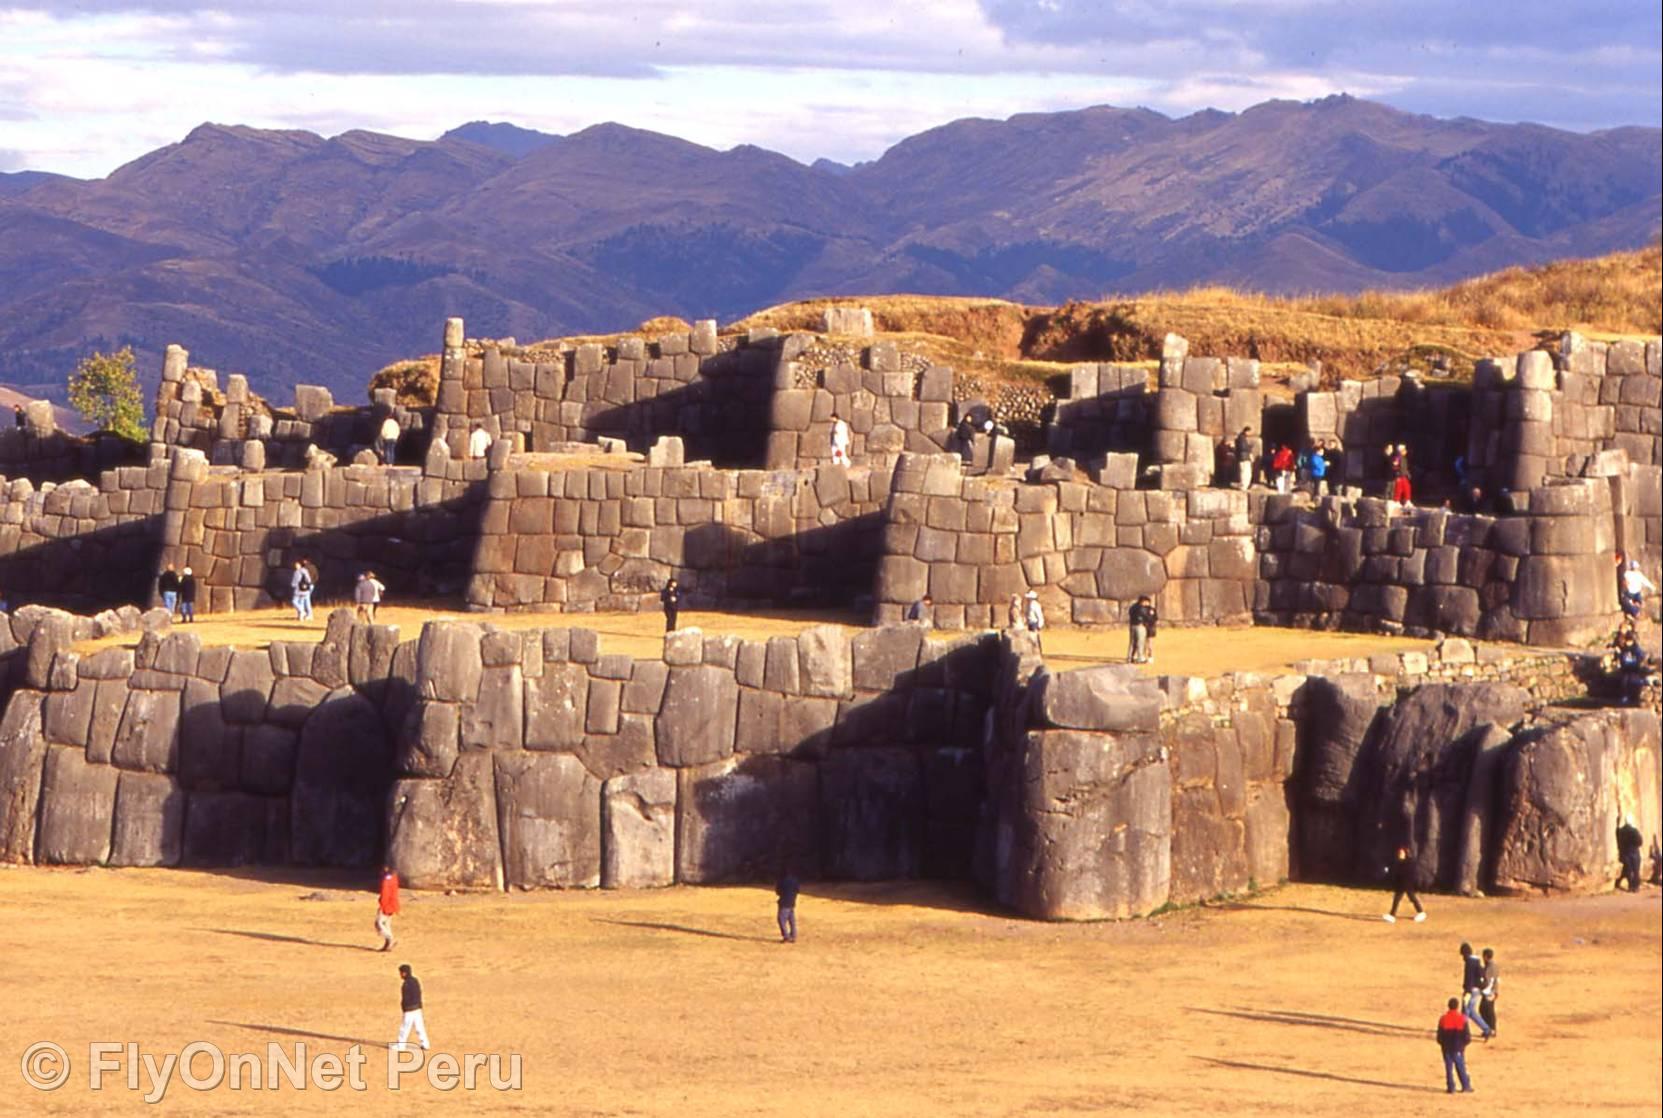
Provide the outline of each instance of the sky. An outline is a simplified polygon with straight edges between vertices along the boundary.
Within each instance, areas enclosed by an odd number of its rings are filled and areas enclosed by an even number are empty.
[[[1307,100],[1342,92],[1430,115],[1536,122],[1579,131],[1663,122],[1663,23],[1656,0],[1389,0],[738,0],[577,2],[573,0],[151,0],[0,0],[0,171],[35,169],[96,178],[208,121],[334,134],[360,128],[427,140],[471,119],[499,120],[563,135],[606,120],[664,132],[717,148],[753,143],[803,160],[868,161],[905,136],[965,116],[993,117],[1103,105],[1144,106],[1174,116],[1209,108],[1235,111],[1272,98]]]

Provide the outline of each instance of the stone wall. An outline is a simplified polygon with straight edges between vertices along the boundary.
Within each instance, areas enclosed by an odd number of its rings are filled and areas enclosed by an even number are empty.
[[[1036,482],[964,477],[959,456],[907,454],[898,463],[883,515],[883,552],[875,582],[876,616],[880,622],[899,620],[907,606],[927,592],[934,602],[934,624],[947,628],[1004,626],[1010,597],[1035,590],[1049,617],[1081,623],[1117,622],[1140,594],[1152,595],[1167,622],[1246,622],[1258,566],[1247,494],[1230,490],[1194,490],[1185,494],[1132,489],[1135,460],[1129,455],[1108,455],[1095,480],[1060,461],[1044,469]]]
[[[105,433],[84,437],[71,434],[56,427],[50,401],[31,401],[24,427],[15,426],[0,417],[0,477],[29,480],[34,485],[96,476],[103,470],[142,463],[145,458],[144,448],[119,437]]]
[[[825,466],[799,470],[719,470],[704,466],[580,466],[512,456],[491,477],[467,594],[469,606],[482,609],[552,609],[570,612],[658,609],[658,593],[670,577],[678,578],[685,608],[744,603],[851,604],[869,597],[880,541],[878,512],[888,493],[891,475],[883,468]]]
[[[1281,433],[1295,450],[1305,443],[1320,440],[1342,451],[1338,470],[1329,478],[1331,489],[1349,484],[1372,495],[1388,493],[1392,479],[1386,447],[1401,443],[1409,448],[1417,500],[1455,494],[1454,461],[1466,451],[1472,410],[1472,393],[1465,384],[1440,383],[1426,384],[1418,376],[1387,374],[1368,381],[1343,380],[1335,391],[1306,391],[1296,396],[1296,429]]]
[[[847,421],[851,434],[850,459],[855,463],[887,464],[903,451],[932,452],[948,449],[960,415],[954,404],[954,370],[944,366],[912,368],[892,341],[878,340],[858,352],[860,364],[844,361],[810,371],[792,360],[810,342],[807,335],[793,335],[785,339],[774,376],[766,459],[769,468],[784,469],[830,463],[833,416]]]
[[[1160,469],[1162,489],[1190,489],[1208,485],[1214,477],[1218,445],[1248,426],[1256,436],[1262,434],[1264,405],[1257,359],[1189,357],[1187,341],[1175,335],[1166,336],[1150,418],[1148,461]]]
[[[1383,499],[1363,498],[1353,504],[1331,497],[1312,507],[1282,495],[1265,498],[1257,540],[1261,557],[1254,616],[1267,623],[1457,634],[1556,646],[1600,640],[1617,625],[1611,491],[1602,480],[1579,480],[1544,487],[1519,496],[1528,513],[1497,517],[1456,514],[1440,509],[1397,510]]]
[[[460,318],[447,321],[433,435],[456,457],[464,456],[469,433],[476,423],[496,438],[518,432],[531,452],[550,450],[566,442],[592,442],[603,436],[623,439],[632,449],[643,450],[662,434],[682,437],[690,455],[728,465],[761,465],[767,441],[771,385],[780,345],[774,331],[757,330],[742,338],[718,337],[714,320],[700,321],[690,332],[669,334],[653,339],[630,335],[613,343],[585,342],[526,352],[493,343],[467,343]]]
[[[167,463],[148,466],[123,466],[100,474],[96,483],[80,480],[34,485],[26,477],[0,483],[0,590],[14,607],[27,603],[44,603],[88,609],[147,600],[148,586],[157,567],[168,478]]]
[[[1076,364],[1070,371],[1068,395],[1056,402],[1054,417],[1046,429],[1048,451],[1055,456],[1064,456],[1083,462],[1108,453],[1143,453],[1149,451],[1150,419],[1153,398],[1150,389],[1150,371],[1142,366],[1105,363]]]

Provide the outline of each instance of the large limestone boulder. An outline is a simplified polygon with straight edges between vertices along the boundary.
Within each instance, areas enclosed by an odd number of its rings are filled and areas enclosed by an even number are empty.
[[[1356,862],[1356,813],[1363,778],[1356,761],[1382,704],[1372,676],[1364,672],[1330,677],[1310,677],[1298,694],[1303,708],[1298,724],[1298,769],[1294,777],[1300,804],[1296,853],[1300,874],[1318,880],[1351,874]]]
[[[417,690],[421,697],[454,702],[472,702],[477,696],[483,669],[481,652],[482,628],[476,625],[445,621],[424,624],[417,648]]]
[[[372,866],[380,859],[382,814],[391,780],[392,756],[378,709],[366,698],[349,687],[333,691],[301,727],[292,796],[291,842],[293,859],[300,864],[340,866]]]
[[[547,754],[518,751],[497,754],[494,769],[498,826],[503,848],[505,886],[518,888],[595,887],[601,882],[601,783],[571,754]]]
[[[601,883],[604,888],[646,888],[672,885],[675,878],[676,772],[666,768],[653,768],[608,779],[602,789],[602,825],[603,829]]]
[[[189,794],[186,806],[182,863],[193,866],[239,866],[287,860],[286,826],[288,806],[287,799],[255,796],[239,792],[198,792]]]
[[[459,756],[448,779],[406,779],[396,782],[390,798],[388,829],[388,860],[404,881],[415,888],[501,888],[504,882],[494,790],[493,754],[478,752]]]
[[[166,775],[122,771],[117,785],[110,866],[171,866],[179,864],[182,849],[186,796],[176,780]]]
[[[654,723],[657,754],[660,764],[673,767],[697,765],[719,760],[732,754],[734,748],[738,701],[738,687],[732,672],[715,665],[688,665],[671,667],[662,705]]]
[[[67,746],[51,746],[47,754],[41,794],[41,808],[36,860],[40,864],[84,865],[104,863],[109,858],[118,771],[109,765],[88,764],[82,750]]]
[[[1145,915],[1165,903],[1169,895],[1172,800],[1170,773],[1155,735],[1050,731],[1028,733],[1022,749],[1021,808],[1007,871],[1013,877],[1006,892],[1019,912],[1041,919],[1104,919]]]
[[[0,860],[8,862],[30,862],[34,857],[37,813],[46,748],[42,727],[43,696],[38,692],[25,691],[13,694],[0,721]]]
[[[1152,731],[1156,729],[1161,705],[1160,693],[1153,681],[1142,676],[1131,665],[1102,665],[1055,674],[1045,673],[1036,681],[1038,713],[1047,725],[1060,728],[1111,732]]]
[[[178,725],[182,692],[167,690],[131,690],[113,741],[112,757],[115,764],[123,768],[155,772],[176,772],[178,755]]]
[[[542,677],[524,682],[525,748],[535,750],[575,751],[584,743],[589,676],[582,664],[549,663],[544,666]]]
[[[685,768],[678,773],[677,881],[687,884],[773,880],[784,866],[792,867],[800,877],[815,877],[819,871],[819,800],[815,765],[773,756],[750,756]]]
[[[854,749],[835,752],[820,763],[820,807],[825,874],[830,877],[872,881],[914,878],[923,872],[923,831],[926,815],[922,771],[917,756],[912,751],[895,749]]]

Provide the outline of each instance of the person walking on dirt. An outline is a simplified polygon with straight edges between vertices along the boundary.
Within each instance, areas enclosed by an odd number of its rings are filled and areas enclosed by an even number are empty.
[[[179,584],[179,602],[181,621],[186,622],[195,622],[195,605],[197,597],[198,587],[191,567],[185,566],[181,574]]]
[[[1497,1032],[1496,1000],[1499,992],[1499,967],[1495,960],[1495,954],[1493,948],[1485,948],[1482,953],[1483,963],[1481,997],[1479,1009],[1488,1031],[1487,1035],[1493,1038]]]
[[[1463,996],[1463,1012],[1470,1021],[1477,1026],[1487,1042],[1490,1036],[1489,1027],[1480,1014],[1479,1009],[1483,986],[1483,963],[1469,943],[1463,942],[1459,947],[1463,970],[1462,984]]]
[[[1031,632],[1038,633],[1045,627],[1044,613],[1036,592],[1031,590],[1024,595],[1024,621],[1027,629]]]
[[[367,570],[360,575],[354,595],[357,617],[369,624],[375,624],[375,614],[386,588],[377,578],[372,570]]]
[[[1453,997],[1448,1000],[1448,1010],[1438,1019],[1437,1036],[1442,1055],[1446,1079],[1446,1092],[1455,1093],[1455,1081],[1458,1073],[1462,1091],[1468,1093],[1473,1091],[1465,1063],[1465,1051],[1471,1040],[1471,1034],[1467,1019],[1460,1009],[1459,999]]]
[[[1152,643],[1158,619],[1156,610],[1149,597],[1145,595],[1138,598],[1131,608],[1128,615],[1130,634],[1128,663],[1148,663],[1152,661]]]
[[[1616,837],[1621,867],[1621,871],[1616,886],[1620,891],[1626,879],[1630,892],[1637,892],[1641,882],[1641,855],[1644,841],[1642,834],[1629,818],[1624,817],[1616,832]]]
[[[304,560],[297,559],[294,564],[294,569],[291,578],[291,598],[297,621],[310,621],[313,615],[311,600],[315,585],[314,577]]]
[[[401,1048],[405,1045],[412,1030],[416,1033],[421,1049],[425,1051],[429,1049],[429,1039],[425,1026],[421,985],[407,963],[398,968],[401,979],[401,1005],[402,1017],[397,1039],[394,1046]]]
[[[776,884],[777,920],[782,943],[795,943],[797,936],[795,909],[800,890],[800,883],[792,871],[788,867],[782,873]]]
[[[660,596],[665,618],[666,633],[676,631],[680,600],[679,584],[675,578],[670,578],[660,592]]]
[[[180,584],[180,579],[174,565],[170,563],[165,568],[157,580],[157,587],[163,608],[167,610],[171,619],[176,611]]]
[[[1406,897],[1410,900],[1415,910],[1415,922],[1423,922],[1426,918],[1426,913],[1415,891],[1416,868],[1409,847],[1399,846],[1395,852],[1393,862],[1386,868],[1394,893],[1390,910],[1382,918],[1389,923],[1395,923],[1397,910],[1401,901]]]
[[[392,918],[400,913],[399,879],[396,873],[388,866],[384,866],[380,882],[377,913],[374,924],[376,932],[384,939],[380,951],[389,951],[396,941],[392,928]]]

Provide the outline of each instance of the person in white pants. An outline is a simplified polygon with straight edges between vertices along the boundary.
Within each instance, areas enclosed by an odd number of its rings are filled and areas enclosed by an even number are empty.
[[[398,967],[402,980],[401,1001],[402,1019],[395,1047],[402,1048],[406,1044],[412,1029],[416,1032],[421,1050],[429,1050],[429,1040],[423,1016],[421,987],[410,966],[406,964]]]

